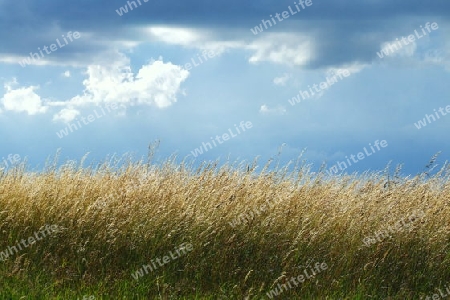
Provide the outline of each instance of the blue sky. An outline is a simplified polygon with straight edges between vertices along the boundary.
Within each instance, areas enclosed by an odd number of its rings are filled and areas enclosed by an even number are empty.
[[[388,162],[403,164],[406,175],[422,171],[433,154],[442,151],[438,161],[441,167],[449,158],[450,98],[450,3],[446,1],[389,1],[385,0],[307,1],[192,1],[125,1],[62,1],[0,0],[0,165],[17,154],[34,168],[41,168],[49,157],[61,149],[61,160],[80,160],[88,151],[90,161],[100,161],[109,155],[131,153],[138,158],[146,155],[148,145],[157,139],[161,142],[157,157],[163,159],[175,153],[180,158],[194,159],[198,163],[205,160],[252,160],[259,155],[261,164],[277,154],[282,145],[281,162],[296,159],[303,149],[307,149],[304,157],[317,168],[324,161],[329,167],[354,157],[342,171],[350,173],[384,169]],[[370,148],[385,139],[387,147]],[[310,91],[310,97],[299,98],[300,92]],[[361,159],[354,158],[363,151],[370,152]],[[334,79],[334,85],[319,85]]]

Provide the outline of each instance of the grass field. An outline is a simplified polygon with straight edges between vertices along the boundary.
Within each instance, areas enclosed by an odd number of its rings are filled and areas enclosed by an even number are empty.
[[[304,162],[299,160],[290,167],[269,168],[269,163],[257,170],[256,163],[232,163],[219,167],[217,162],[206,163],[197,168],[170,160],[157,165],[148,162],[128,163],[111,161],[95,167],[82,167],[70,162],[58,168],[51,162],[43,173],[26,172],[24,164],[0,173],[0,299],[366,299],[419,299],[441,293],[440,300],[450,293],[450,170],[447,165],[430,177],[425,173],[407,179],[381,173],[328,177],[325,172],[312,173]]]

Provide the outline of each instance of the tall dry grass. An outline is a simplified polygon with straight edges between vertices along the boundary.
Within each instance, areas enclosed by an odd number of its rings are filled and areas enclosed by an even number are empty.
[[[232,163],[219,167],[217,162],[204,163],[196,168],[185,162],[174,164],[175,158],[159,165],[142,162],[135,163],[111,160],[96,167],[81,167],[72,162],[59,168],[50,163],[44,172],[26,172],[24,164],[0,174],[0,251],[33,234],[45,224],[56,224],[60,231],[29,247],[0,264],[1,275],[8,284],[9,295],[20,295],[20,288],[37,297],[81,296],[90,290],[98,298],[109,299],[124,296],[134,299],[204,298],[217,299],[260,299],[270,290],[294,276],[300,275],[308,262],[326,262],[328,269],[300,285],[282,293],[278,299],[417,299],[450,282],[450,171],[447,165],[431,177],[424,174],[409,178],[392,178],[383,173],[329,177],[324,172],[310,173],[308,165],[299,160],[292,168],[285,167],[269,170],[270,163],[257,172],[256,164]],[[192,243],[193,251],[136,280],[130,275],[150,260],[165,255],[184,242]],[[363,242],[364,238],[416,213],[424,213],[410,222],[409,226],[367,247]],[[269,201],[275,204],[238,225],[230,226],[239,217],[256,210]]]

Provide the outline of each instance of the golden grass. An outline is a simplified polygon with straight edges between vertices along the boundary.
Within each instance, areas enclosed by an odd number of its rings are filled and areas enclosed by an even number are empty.
[[[60,228],[58,232],[0,263],[0,274],[10,280],[28,278],[31,286],[35,274],[42,274],[52,280],[54,289],[47,294],[55,296],[64,289],[92,289],[100,299],[102,292],[117,296],[126,294],[122,288],[141,297],[169,297],[221,295],[237,299],[258,299],[284,280],[300,274],[308,261],[325,262],[329,268],[303,284],[283,293],[278,299],[306,299],[371,298],[412,299],[430,293],[450,282],[450,172],[447,166],[431,178],[425,179],[425,175],[391,181],[381,174],[354,175],[329,178],[322,172],[311,175],[307,165],[299,162],[291,172],[284,168],[269,171],[267,164],[260,173],[255,173],[256,165],[232,164],[219,167],[217,162],[207,163],[196,169],[184,162],[177,165],[170,159],[159,166],[143,163],[105,163],[97,167],[81,168],[70,162],[60,168],[50,167],[42,173],[24,172],[24,165],[0,174],[0,251],[29,236],[46,224],[55,224]],[[161,257],[183,242],[193,243],[193,251],[136,281],[130,275],[155,257]],[[424,215],[411,221],[409,226],[368,247],[364,246],[363,239],[414,214],[419,211]],[[276,204],[235,227],[229,225],[239,216],[260,207],[269,201]]]

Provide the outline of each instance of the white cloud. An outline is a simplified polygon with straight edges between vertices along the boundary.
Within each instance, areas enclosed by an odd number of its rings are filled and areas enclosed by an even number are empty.
[[[20,60],[21,62],[21,57],[17,56],[6,55],[4,54],[0,54],[0,62],[3,63],[14,64],[18,64]]]
[[[413,57],[415,53],[417,48],[417,44],[415,43],[409,43],[408,45],[404,45],[404,44],[396,40],[392,40],[394,41],[389,41],[382,44],[380,48],[382,48],[379,50],[389,54],[385,56],[387,57],[392,56]]]
[[[162,41],[169,44],[173,44],[187,46],[191,46],[196,43],[204,39],[206,32],[200,32],[200,30],[196,30],[187,28],[167,27],[150,27],[146,28],[147,32],[152,36],[160,41]]]
[[[205,29],[171,27],[152,26],[144,28],[144,31],[151,39],[173,45],[179,45],[188,48],[193,48],[203,50],[212,50],[217,56],[229,49],[244,49],[246,45],[243,41],[237,40],[225,40],[216,38],[217,32]]]
[[[286,110],[284,106],[278,106],[274,108],[270,108],[266,105],[265,104],[261,106],[259,112],[263,114],[271,114],[282,115],[286,113]]]
[[[422,54],[422,58],[425,63],[443,66],[448,70],[450,71],[450,50],[447,48],[434,48],[436,49],[429,50]]]
[[[141,67],[137,74],[133,74],[130,67],[129,59],[124,54],[117,54],[115,59],[111,62],[88,66],[86,72],[87,78],[82,82],[85,88],[83,93],[65,101],[47,101],[44,107],[41,97],[33,91],[39,87],[23,87],[16,89],[11,88],[18,82],[14,81],[5,85],[7,92],[1,100],[5,110],[16,111],[24,111],[31,115],[46,112],[49,107],[59,107],[60,111],[54,115],[53,120],[67,122],[74,120],[79,113],[81,108],[92,105],[116,103],[123,107],[137,105],[155,106],[159,108],[165,108],[176,102],[178,94],[181,93],[180,84],[188,78],[190,72],[170,62],[165,63],[161,58],[152,61]]]
[[[78,110],[71,108],[64,108],[58,113],[54,115],[53,120],[54,121],[61,121],[67,123],[75,119],[80,113]]]
[[[287,82],[291,77],[291,75],[287,73],[286,72],[283,76],[274,78],[273,82],[274,82],[275,85],[281,86],[285,86]]]
[[[223,33],[212,30],[192,28],[164,27],[156,27],[152,26],[144,29],[149,38],[169,44],[182,46],[188,48],[192,48],[212,50],[218,55],[229,49],[238,49],[249,50],[253,52],[252,56],[248,59],[250,63],[259,63],[265,61],[280,64],[295,66],[301,66],[305,65],[313,58],[314,48],[313,38],[309,36],[299,33],[266,33],[263,38],[258,37],[251,40],[247,37],[243,36],[238,31],[234,34],[243,38],[238,38],[230,36],[230,38],[223,38]]]
[[[338,76],[341,74],[342,74],[347,71],[352,75],[360,72],[367,67],[368,67],[368,65],[355,63],[350,65],[345,65],[339,68],[330,68],[326,69],[325,76],[328,77]]]
[[[108,65],[89,65],[86,73],[88,78],[83,81],[85,88],[84,94],[75,96],[65,103],[66,111],[61,110],[58,114],[54,116],[54,120],[62,120],[66,122],[72,121],[76,116],[75,112],[77,108],[83,107],[91,104],[99,105],[103,103],[118,103],[124,106],[141,105],[151,105],[160,108],[168,107],[177,101],[177,95],[180,91],[180,85],[189,75],[188,71],[170,62],[164,63],[162,59],[149,61],[149,64],[143,66],[136,75],[132,73],[129,64],[129,59],[121,54],[120,58]]]
[[[29,115],[33,115],[46,112],[48,108],[47,106],[43,105],[43,102],[40,96],[35,93],[34,90],[39,88],[39,86],[35,86],[23,87],[16,89],[12,87],[18,83],[15,79],[12,83],[6,83],[5,87],[7,91],[4,95],[0,100],[0,102],[3,106],[5,111],[25,112],[29,114]]]
[[[292,66],[306,66],[313,57],[314,49],[313,40],[307,36],[299,34],[281,33],[275,33],[273,34],[268,34],[264,37],[253,42],[246,48],[255,51],[254,55],[250,57],[249,62],[252,63],[259,63],[264,61]]]
[[[63,76],[68,78],[69,77],[71,77],[71,75],[70,71],[64,71],[66,72],[62,73],[62,77]]]

